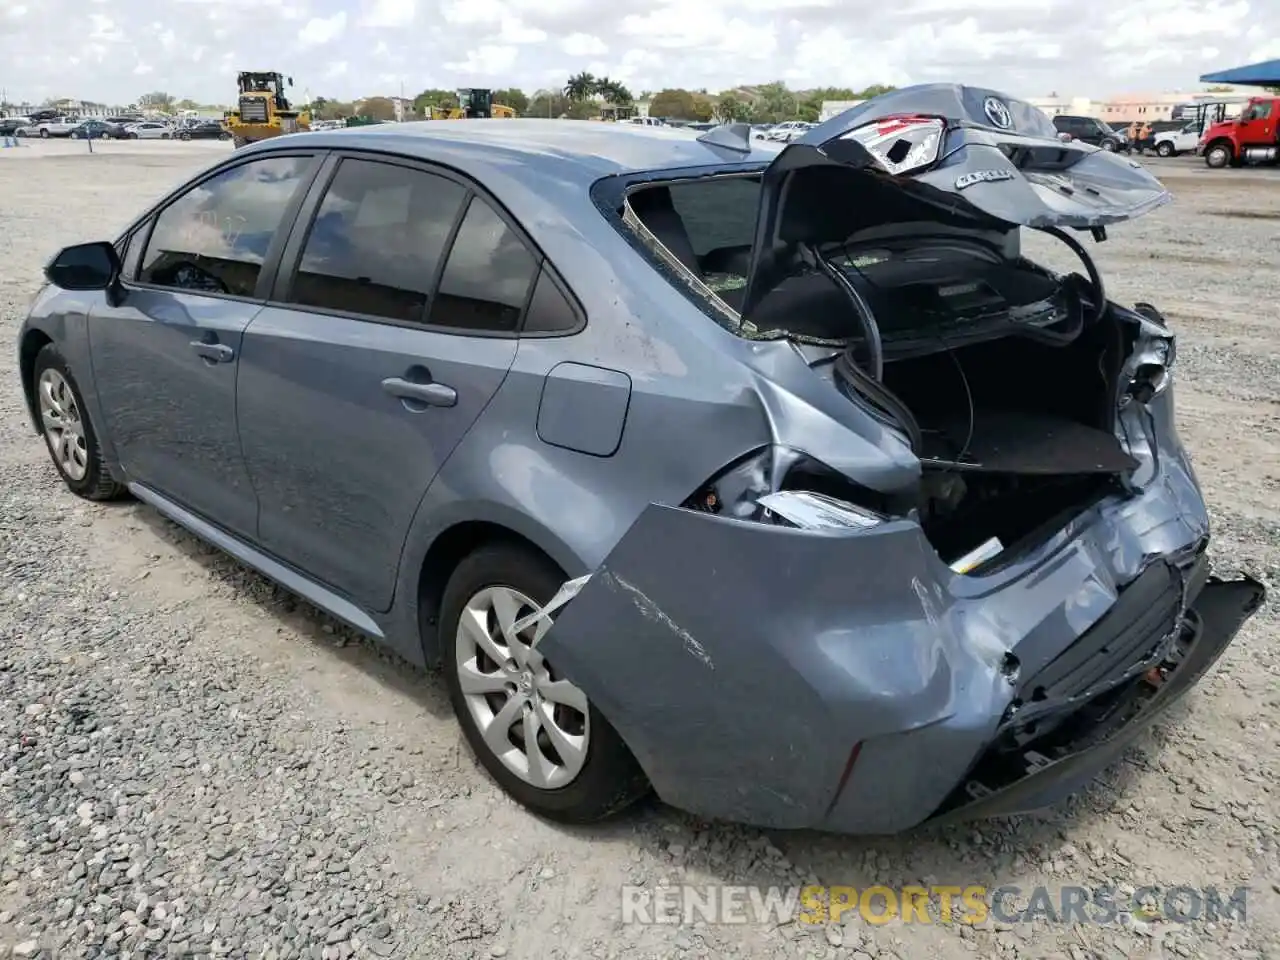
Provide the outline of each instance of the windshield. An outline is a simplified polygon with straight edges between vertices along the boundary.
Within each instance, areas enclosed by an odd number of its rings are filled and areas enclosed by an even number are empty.
[[[1115,130],[1104,120],[1099,119],[1096,121],[1099,130],[1105,134],[1114,134]]]

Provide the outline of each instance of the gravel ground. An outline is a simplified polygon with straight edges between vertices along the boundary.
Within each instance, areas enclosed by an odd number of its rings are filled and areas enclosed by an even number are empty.
[[[1276,604],[1260,612],[1204,687],[1082,796],[1048,815],[875,841],[709,825],[655,804],[606,827],[567,831],[535,820],[503,797],[463,749],[439,681],[395,661],[137,504],[92,506],[66,493],[23,417],[15,371],[0,386],[0,835],[0,955],[35,956],[425,957],[652,957],[831,958],[1280,956],[1279,668]],[[1117,228],[1098,254],[1117,300],[1152,299],[1165,309],[1180,333],[1179,398],[1184,435],[1196,458],[1214,515],[1219,569],[1247,568],[1273,583],[1280,575],[1280,364],[1273,286],[1280,273],[1280,193],[1267,173],[1204,171],[1196,160],[1151,163],[1175,193],[1177,202],[1143,221]],[[1248,919],[1214,924],[1153,921],[1110,926],[851,924],[823,931],[798,925],[622,926],[619,885],[679,879],[736,883],[1111,885],[1250,885]],[[36,144],[0,154],[0,324],[10,345],[45,258],[65,242],[107,237],[141,206],[228,148],[220,144],[99,144]]]

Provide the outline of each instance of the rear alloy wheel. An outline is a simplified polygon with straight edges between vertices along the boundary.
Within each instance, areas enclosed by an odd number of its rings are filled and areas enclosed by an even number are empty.
[[[1212,146],[1205,151],[1205,161],[1207,166],[1214,169],[1218,169],[1226,167],[1230,162],[1232,158],[1232,154],[1230,150],[1226,145],[1220,143]]]
[[[580,823],[597,821],[630,805],[647,791],[647,783],[624,743],[576,685],[556,672],[536,645],[550,627],[549,618],[515,634],[513,624],[549,601],[564,580],[554,566],[534,552],[503,544],[483,548],[462,560],[444,592],[440,621],[446,680],[452,704],[468,743],[490,775],[513,797],[534,812],[562,822]]]
[[[112,478],[105,465],[94,429],[86,414],[81,394],[65,360],[52,344],[47,344],[37,355],[34,366],[36,401],[43,435],[55,466],[67,487],[74,493],[88,500],[101,501],[119,498],[125,489]]]
[[[1156,150],[1157,155],[1163,158],[1173,157],[1174,151],[1172,143],[1168,141],[1163,141],[1157,144]]]

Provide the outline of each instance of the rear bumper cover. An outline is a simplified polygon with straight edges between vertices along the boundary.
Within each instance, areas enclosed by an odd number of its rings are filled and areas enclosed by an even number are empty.
[[[973,787],[974,780],[960,785],[932,822],[941,823],[1030,812],[1048,807],[1084,786],[1121,753],[1147,727],[1187,693],[1211,670],[1245,622],[1265,601],[1265,587],[1251,577],[1228,581],[1211,578],[1189,611],[1177,665],[1155,683],[1143,678],[1133,680],[1116,698],[1110,717],[1091,725],[1084,735],[1053,761],[1035,753],[1026,764],[1023,775],[995,791]]]
[[[736,521],[653,504],[642,514],[540,642],[549,660],[579,684],[627,742],[662,800],[695,814],[774,828],[814,828],[860,834],[897,833],[928,821],[1002,815],[1050,805],[1098,773],[1134,735],[1198,681],[1265,596],[1256,580],[1206,581],[1201,561],[1208,520],[1190,474],[1168,469],[1145,495],[1098,505],[1028,557],[985,576],[958,577],[943,564],[916,525],[899,521],[855,533],[810,532]],[[1048,675],[1103,625],[1135,652],[1132,664],[1146,672],[1178,635],[1187,653],[1162,687],[1117,721],[1115,714],[1023,771],[974,794],[956,795],[982,773],[1026,679]],[[1156,567],[1166,567],[1200,590],[1193,604],[1169,606],[1167,623],[1116,621],[1125,594]],[[1116,680],[1105,649],[1084,662]],[[1149,635],[1166,644],[1157,658],[1138,641]],[[1140,680],[1131,675],[1121,687],[1135,697]],[[1093,702],[1096,686],[1071,707]]]

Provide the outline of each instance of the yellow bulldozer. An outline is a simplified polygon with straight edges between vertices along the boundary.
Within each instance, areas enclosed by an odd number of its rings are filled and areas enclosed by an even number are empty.
[[[517,115],[515,110],[508,106],[494,103],[491,89],[481,88],[464,88],[457,90],[458,106],[453,108],[429,107],[427,119],[504,118],[515,118]]]
[[[231,136],[237,149],[251,143],[284,134],[309,130],[311,121],[310,112],[293,109],[285,95],[285,80],[290,87],[294,81],[277,72],[244,71],[238,74],[237,80],[239,91],[237,108],[224,113],[223,127]]]

